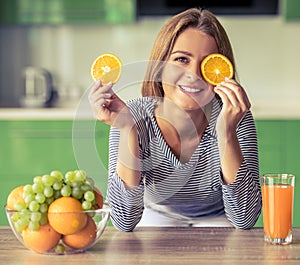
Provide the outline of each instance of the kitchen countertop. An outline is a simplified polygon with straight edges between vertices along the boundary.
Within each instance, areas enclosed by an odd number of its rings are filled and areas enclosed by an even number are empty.
[[[38,120],[41,119],[45,120],[69,119],[73,119],[75,116],[76,112],[75,108],[4,108],[0,109],[0,120],[9,120],[30,119],[34,119]]]
[[[0,108],[0,120],[17,120],[21,119],[40,120],[49,120],[72,119],[76,118],[81,119],[94,119],[92,112],[89,106],[82,104],[77,106],[65,108]],[[281,103],[271,102],[269,103],[263,103],[253,104],[251,110],[255,119],[300,119],[300,107],[298,103]]]
[[[83,119],[94,119],[92,112],[89,110],[80,111],[76,108],[0,108],[0,120],[57,120],[72,120],[76,118]]]
[[[252,105],[251,110],[255,119],[300,119],[300,106],[298,101],[286,101],[288,102],[282,101],[268,101],[268,102],[256,100]]]

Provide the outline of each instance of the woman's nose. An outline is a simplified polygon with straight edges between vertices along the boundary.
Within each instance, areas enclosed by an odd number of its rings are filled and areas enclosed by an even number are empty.
[[[196,79],[202,78],[200,68],[200,63],[196,62],[193,62],[192,64],[191,62],[186,72],[186,74],[191,80],[191,78]]]

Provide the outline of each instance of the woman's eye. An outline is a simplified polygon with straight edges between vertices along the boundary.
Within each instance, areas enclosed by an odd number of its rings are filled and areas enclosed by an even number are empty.
[[[174,59],[176,60],[174,61],[177,61],[181,63],[188,63],[189,62],[188,58],[184,57],[178,57]]]

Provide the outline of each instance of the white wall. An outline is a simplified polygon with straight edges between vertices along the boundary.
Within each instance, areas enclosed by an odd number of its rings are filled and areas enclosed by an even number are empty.
[[[300,40],[300,23],[287,23],[281,17],[261,18],[223,18],[222,21],[231,39],[234,49],[236,57],[237,65],[241,82],[254,102],[263,102],[272,100],[277,103],[283,100],[293,102],[298,102],[300,94],[300,84],[299,80],[300,74],[300,52],[299,48]]]

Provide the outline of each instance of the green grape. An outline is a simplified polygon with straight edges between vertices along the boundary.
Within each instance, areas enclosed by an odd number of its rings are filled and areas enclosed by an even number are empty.
[[[29,205],[29,210],[33,212],[38,212],[40,208],[40,204],[36,201],[32,201]]]
[[[82,204],[82,208],[85,210],[90,210],[92,207],[92,203],[89,201],[83,201]]]
[[[20,232],[24,230],[28,225],[29,224],[29,220],[26,218],[21,218],[15,223],[15,227],[18,232]]]
[[[79,200],[83,197],[83,193],[79,187],[76,187],[72,189],[72,197],[73,197]]]
[[[67,183],[71,183],[76,180],[76,175],[73,171],[69,171],[65,174],[65,178]]]
[[[24,226],[20,224],[17,222],[14,224],[14,226],[17,232],[21,232],[28,226]]]
[[[40,207],[39,211],[42,213],[47,213],[48,209],[48,204],[46,203],[44,203],[40,205]]]
[[[39,212],[32,212],[30,216],[30,220],[33,222],[39,222],[41,218],[42,214]]]
[[[29,205],[31,201],[35,200],[35,195],[33,194],[29,194],[24,196],[24,200],[27,205]]]
[[[75,171],[74,171],[76,176],[76,180],[79,181],[84,182],[86,180],[86,176],[87,176],[86,172],[82,170],[77,170]]]
[[[45,204],[50,205],[55,199],[55,197],[50,197],[52,198],[46,198],[45,203]],[[60,193],[59,191],[59,195],[60,197]]]
[[[94,201],[95,197],[95,196],[94,192],[90,191],[86,191],[84,194],[84,198],[85,200],[90,202]]]
[[[56,199],[62,196],[61,193],[61,191],[60,190],[56,190],[55,192],[54,190],[53,199]],[[49,203],[47,204],[50,204],[53,200]]]
[[[95,183],[93,179],[89,177],[87,177],[85,183],[91,185],[89,186],[94,187]]]
[[[58,181],[58,180],[54,182],[53,185],[53,189],[56,190],[60,190],[61,189],[63,184],[62,181]]]
[[[22,218],[27,218],[29,221],[30,217],[31,211],[27,208],[22,210],[21,209],[20,216],[22,216]]]
[[[35,176],[33,180],[34,184],[41,183],[42,183],[42,177],[40,176],[36,176],[36,178]]]
[[[68,185],[64,185],[61,190],[61,195],[65,197],[67,197],[71,195],[72,190],[70,186]]]
[[[23,193],[26,194],[32,194],[33,193],[32,186],[33,185],[28,184],[24,186],[23,189]]]
[[[77,187],[81,187],[83,184],[83,182],[77,180],[75,181],[74,181],[70,183],[72,187],[73,188]]]
[[[81,186],[81,190],[84,192],[91,191],[93,191],[93,187],[90,185],[86,183]]]
[[[42,203],[44,203],[46,199],[45,195],[42,193],[37,193],[35,197],[36,201],[41,204]]]
[[[11,219],[14,223],[17,222],[20,217],[21,214],[19,212],[15,212],[12,216]]]
[[[26,205],[25,204],[21,202],[18,202],[14,204],[14,207],[16,211],[21,211],[25,209],[26,209]]]
[[[34,183],[32,186],[33,191],[36,193],[42,193],[44,189],[44,186],[42,182],[37,182],[39,183]]]
[[[47,213],[45,213],[41,215],[41,218],[39,222],[40,225],[44,225],[48,223],[48,220]]]
[[[29,230],[34,231],[35,231],[39,230],[40,225],[39,222],[40,221],[34,222],[35,221],[30,221],[28,225]]]
[[[53,189],[49,186],[46,186],[44,189],[44,193],[45,197],[50,198],[52,197],[54,193]]]
[[[56,179],[52,176],[48,175],[43,175],[42,177],[42,181],[45,186],[52,186]]]
[[[60,244],[57,244],[55,248],[55,252],[58,254],[63,254],[65,251],[65,246],[63,244],[59,243]]]
[[[58,181],[62,181],[63,179],[63,175],[60,171],[56,170],[55,170],[51,172],[50,175],[51,176],[56,177],[54,178]]]

